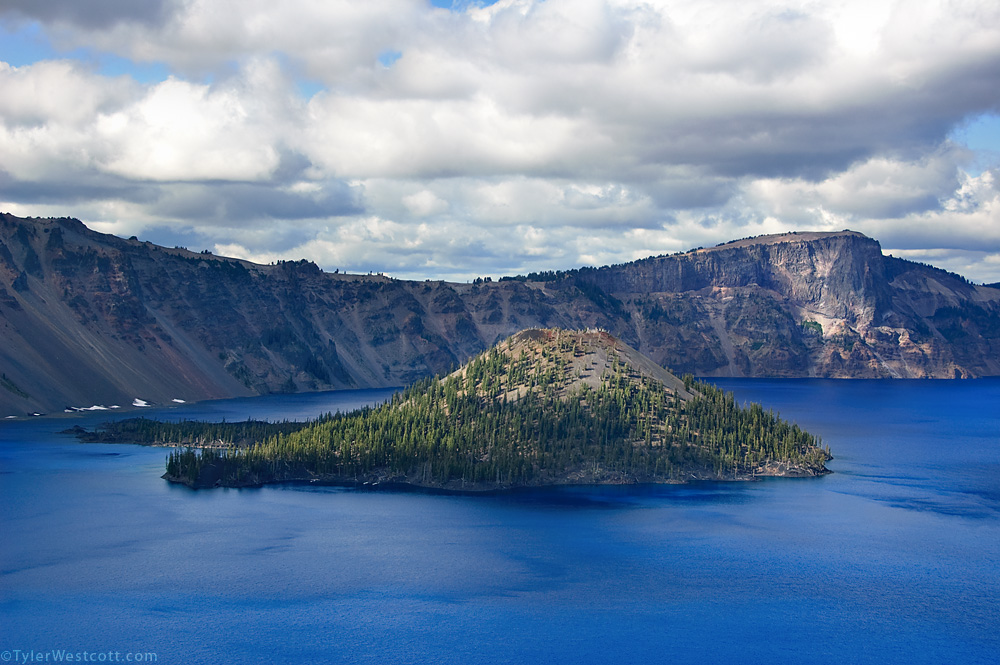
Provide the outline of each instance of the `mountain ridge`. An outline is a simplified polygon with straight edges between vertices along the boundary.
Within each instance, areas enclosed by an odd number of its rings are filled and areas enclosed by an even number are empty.
[[[879,378],[946,378],[1000,375],[1000,291],[929,266],[883,255],[877,241],[855,232],[794,233],[750,239],[617,265],[488,280],[465,284],[324,272],[307,260],[265,265],[98,233],[72,218],[39,219],[0,214],[0,370],[0,415],[131,404],[134,398],[160,403],[309,390],[397,386],[450,369],[517,331],[528,327],[603,328],[675,372],[711,376]]]

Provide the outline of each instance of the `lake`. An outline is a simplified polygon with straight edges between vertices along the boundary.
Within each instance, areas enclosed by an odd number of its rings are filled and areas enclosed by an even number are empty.
[[[745,401],[758,401],[820,436],[836,457],[826,478],[668,486],[565,488],[468,497],[292,485],[236,490],[194,491],[160,480],[167,450],[128,445],[81,444],[58,430],[134,414],[93,413],[0,422],[0,656],[14,662],[68,654],[108,662],[132,660],[165,663],[860,663],[995,663],[1000,652],[1000,380],[934,381],[732,380],[713,381]],[[175,419],[299,419],[385,400],[390,391],[345,391],[221,401],[142,411],[145,415]]]

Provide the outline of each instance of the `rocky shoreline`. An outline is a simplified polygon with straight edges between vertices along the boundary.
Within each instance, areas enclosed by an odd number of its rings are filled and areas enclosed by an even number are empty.
[[[305,474],[269,479],[253,478],[237,483],[224,483],[212,469],[205,469],[196,481],[164,473],[161,477],[169,482],[184,485],[194,490],[220,488],[244,489],[283,484],[302,484],[351,488],[366,491],[408,491],[426,493],[458,495],[477,495],[496,494],[528,489],[539,489],[570,486],[682,485],[697,482],[753,482],[767,478],[815,478],[834,473],[826,467],[816,468],[782,462],[773,462],[763,466],[751,474],[715,474],[702,469],[687,469],[674,478],[645,477],[600,470],[595,473],[578,471],[555,478],[541,478],[528,483],[478,483],[455,480],[443,483],[421,481],[418,474],[404,475],[390,473],[386,468],[359,476],[346,476]]]

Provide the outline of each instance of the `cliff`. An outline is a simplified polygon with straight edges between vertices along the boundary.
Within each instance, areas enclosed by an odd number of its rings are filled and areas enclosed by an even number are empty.
[[[990,376],[1000,373],[1000,292],[996,288],[973,285],[957,275],[939,269],[883,255],[878,242],[859,233],[847,231],[836,233],[798,233],[759,237],[672,256],[656,257],[586,272],[581,276],[628,305],[633,315],[631,325],[638,347],[676,370],[711,376],[751,376],[861,378],[948,378]]]
[[[97,233],[73,219],[26,219],[0,213],[0,416],[96,405],[130,405],[135,397],[153,403],[296,391],[405,385],[423,376],[444,372],[515,332],[528,327],[604,328],[674,371],[706,376],[971,377],[1000,374],[1000,289],[969,284],[958,275],[883,255],[877,241],[853,232],[797,234],[765,237],[620,265],[465,284],[397,280],[379,275],[330,274],[305,261],[262,265]]]

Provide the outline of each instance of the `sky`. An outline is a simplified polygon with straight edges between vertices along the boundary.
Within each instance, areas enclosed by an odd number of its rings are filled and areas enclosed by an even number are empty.
[[[21,216],[74,216],[95,230],[263,262],[307,258],[330,271],[383,272],[400,278],[456,280],[623,262],[762,234],[810,230],[858,230],[880,241],[885,252],[953,270],[977,282],[1000,282],[1000,4],[994,0],[645,0],[500,0],[496,2],[400,0],[0,0],[0,210]]]

